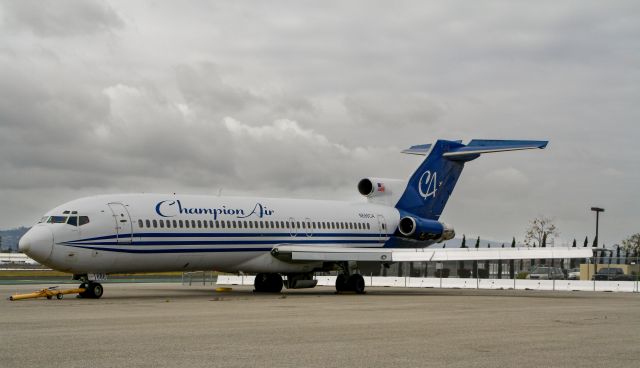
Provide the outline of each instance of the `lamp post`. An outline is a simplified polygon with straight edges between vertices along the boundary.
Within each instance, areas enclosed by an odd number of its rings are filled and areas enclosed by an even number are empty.
[[[599,229],[599,215],[600,213],[605,211],[604,208],[596,207],[591,207],[591,211],[597,212],[596,213],[596,233],[594,241],[594,247],[597,249],[599,237],[598,239]],[[594,273],[597,273],[597,260],[595,254],[594,257]]]

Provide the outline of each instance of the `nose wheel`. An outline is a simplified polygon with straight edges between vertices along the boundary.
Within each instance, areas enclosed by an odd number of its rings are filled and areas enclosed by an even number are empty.
[[[85,289],[85,292],[79,293],[79,297],[84,298],[94,299],[98,299],[102,296],[104,291],[103,287],[100,283],[94,282],[89,282],[83,283],[79,287]]]

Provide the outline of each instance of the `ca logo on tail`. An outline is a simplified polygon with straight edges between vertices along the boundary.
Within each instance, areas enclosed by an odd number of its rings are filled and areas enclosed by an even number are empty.
[[[426,170],[422,175],[418,183],[418,188],[420,196],[425,200],[429,197],[433,197],[435,198],[437,186],[437,172],[434,171],[432,174],[430,170]]]

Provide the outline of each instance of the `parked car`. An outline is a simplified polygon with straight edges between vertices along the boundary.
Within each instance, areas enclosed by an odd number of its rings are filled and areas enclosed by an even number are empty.
[[[622,268],[616,268],[611,267],[607,268],[598,269],[596,274],[592,275],[591,280],[601,280],[622,281],[633,281],[634,279],[632,275],[626,275]]]
[[[558,267],[538,266],[530,272],[530,273],[527,277],[528,279],[549,280],[562,280],[565,278],[564,274],[560,268]]]
[[[579,280],[580,278],[580,269],[578,268],[573,268],[568,270],[567,277],[568,280]]]

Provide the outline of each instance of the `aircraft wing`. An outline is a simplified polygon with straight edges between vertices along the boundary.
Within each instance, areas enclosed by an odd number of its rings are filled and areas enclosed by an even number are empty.
[[[364,248],[332,246],[310,246],[288,245],[284,244],[274,247],[271,253],[275,257],[292,262],[301,261],[364,261],[397,262],[425,261],[430,262],[482,260],[541,259],[589,258],[593,256],[592,248],[555,247],[551,248],[531,248],[527,247],[505,248]]]

